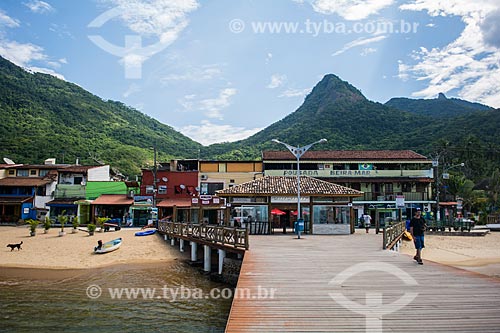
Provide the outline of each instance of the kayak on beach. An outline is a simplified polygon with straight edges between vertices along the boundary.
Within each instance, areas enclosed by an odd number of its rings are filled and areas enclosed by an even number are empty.
[[[138,232],[135,233],[135,236],[145,236],[154,234],[156,231],[156,229],[151,229],[147,230]]]
[[[121,246],[122,242],[122,238],[118,238],[107,242],[103,244],[101,240],[98,241],[98,246],[94,247],[94,252],[99,254],[106,253],[116,250]]]

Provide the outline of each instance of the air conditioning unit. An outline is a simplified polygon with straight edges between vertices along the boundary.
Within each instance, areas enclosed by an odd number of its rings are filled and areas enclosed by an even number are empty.
[[[208,176],[204,174],[201,175],[201,180],[207,180],[208,178]]]
[[[431,210],[431,205],[429,204],[424,204],[423,207],[423,211],[426,212],[430,212]]]

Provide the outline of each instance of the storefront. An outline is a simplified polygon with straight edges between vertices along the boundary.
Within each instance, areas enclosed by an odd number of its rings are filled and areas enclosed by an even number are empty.
[[[230,209],[229,225],[237,225],[250,228],[250,233],[263,234],[270,234],[278,232],[291,232],[298,215],[297,210],[298,202],[296,177],[276,176],[267,176],[233,187],[218,191],[217,195],[227,199],[227,205]],[[352,206],[352,198],[362,196],[362,192],[345,187],[306,176],[301,176],[301,193],[300,200],[302,217],[304,221],[306,233],[322,234],[349,234],[354,232],[355,222]]]
[[[93,213],[94,217],[107,217],[116,221],[118,220],[123,226],[127,226],[127,222],[126,220],[129,213],[130,206],[134,203],[134,199],[130,195],[116,194],[101,194],[97,199],[93,200],[92,205],[94,209]]]

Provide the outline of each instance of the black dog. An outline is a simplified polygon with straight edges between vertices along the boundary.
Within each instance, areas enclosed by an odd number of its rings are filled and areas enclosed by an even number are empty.
[[[9,244],[6,246],[11,248],[11,252],[12,251],[17,247],[18,250],[22,249],[21,246],[23,243],[23,241],[20,242],[22,243],[14,244]]]

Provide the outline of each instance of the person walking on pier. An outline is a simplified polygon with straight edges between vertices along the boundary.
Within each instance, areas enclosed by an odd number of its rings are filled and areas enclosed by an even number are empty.
[[[421,254],[422,250],[425,246],[424,245],[424,233],[426,229],[426,223],[425,219],[421,215],[420,209],[417,209],[414,216],[410,222],[410,232],[413,238],[416,250],[416,254],[413,258],[418,264],[423,265],[422,257]]]
[[[371,224],[371,220],[372,220],[371,216],[367,213],[366,212],[363,216],[364,222],[364,226],[366,230],[366,233],[369,233],[369,231]]]

